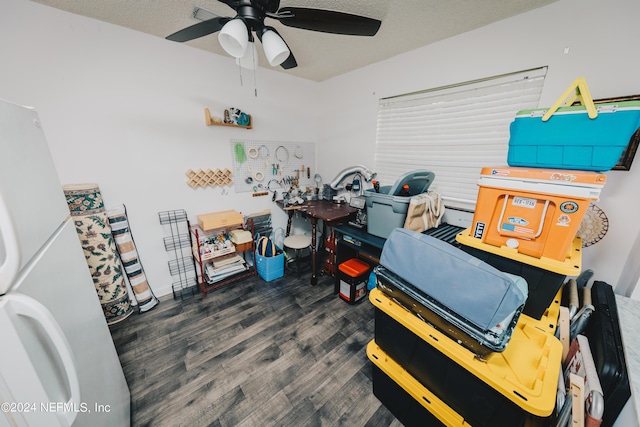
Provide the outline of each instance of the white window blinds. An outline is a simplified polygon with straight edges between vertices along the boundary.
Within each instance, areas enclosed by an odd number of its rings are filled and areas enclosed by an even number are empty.
[[[391,185],[403,174],[414,169],[427,169],[433,171],[437,177],[431,187],[441,193],[446,205],[470,209],[474,209],[477,196],[477,183],[482,166],[506,166],[509,136],[509,125],[519,110],[537,108],[547,68],[536,69],[388,98],[380,100],[378,114],[374,169],[377,173],[377,179],[384,185]]]

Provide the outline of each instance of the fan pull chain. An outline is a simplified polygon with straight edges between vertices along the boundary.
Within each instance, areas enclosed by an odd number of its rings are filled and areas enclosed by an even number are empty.
[[[242,88],[243,86],[243,80],[242,71],[242,67],[239,62],[238,64],[239,74],[240,84]]]
[[[258,98],[257,97],[257,84],[256,75],[256,71],[254,68],[253,72],[254,80],[254,97]]]
[[[252,51],[252,59],[253,61],[252,66],[254,81],[254,97],[258,98],[257,97],[257,79],[256,81],[257,63],[256,52],[253,48]]]
[[[254,88],[254,96],[257,97],[257,80],[256,73],[257,67],[256,63],[257,59],[255,56],[255,51],[253,51],[252,54],[253,67],[252,68],[253,72]],[[242,88],[244,86],[243,79],[242,67],[240,63],[241,62],[238,62],[239,74],[240,84]]]

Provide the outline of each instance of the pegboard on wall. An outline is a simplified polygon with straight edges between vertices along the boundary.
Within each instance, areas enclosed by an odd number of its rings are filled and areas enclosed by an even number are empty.
[[[303,190],[314,185],[315,163],[315,143],[280,142],[249,140],[239,140],[231,140],[231,153],[234,170],[234,183],[236,192],[249,192],[276,191],[288,190],[292,181],[297,179],[299,187]]]

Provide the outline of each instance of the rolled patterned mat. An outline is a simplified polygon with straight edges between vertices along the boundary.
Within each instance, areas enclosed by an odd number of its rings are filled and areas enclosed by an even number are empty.
[[[121,261],[137,302],[139,311],[144,313],[156,306],[159,302],[153,293],[149,285],[138,255],[133,237],[131,233],[125,205],[121,205],[105,211],[106,213]]]
[[[114,324],[127,318],[133,311],[131,303],[121,270],[115,244],[105,211],[102,196],[97,184],[74,184],[63,186],[68,206],[77,231],[102,309],[108,324]]]

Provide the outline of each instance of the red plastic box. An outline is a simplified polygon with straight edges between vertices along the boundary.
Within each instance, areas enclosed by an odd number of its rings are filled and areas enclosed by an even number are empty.
[[[352,258],[338,265],[340,284],[340,289],[339,296],[344,300],[352,304],[362,299],[367,293],[367,286],[368,276],[371,269],[370,265],[356,258]]]

